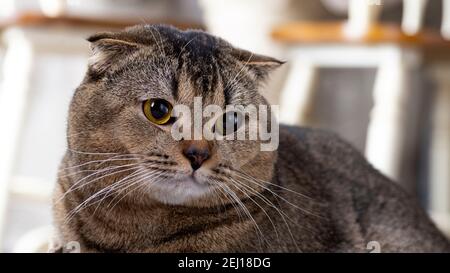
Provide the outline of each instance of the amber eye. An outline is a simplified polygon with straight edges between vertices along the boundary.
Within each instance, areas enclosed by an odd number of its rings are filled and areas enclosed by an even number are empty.
[[[216,122],[214,127],[215,131],[222,135],[227,135],[232,133],[238,130],[242,123],[243,117],[241,113],[240,112],[232,111],[228,111],[230,112],[225,112],[222,116],[222,118],[219,118]]]
[[[165,124],[169,122],[171,118],[172,109],[172,105],[170,103],[163,99],[148,99],[150,100],[145,101],[143,105],[143,110],[146,117],[152,122],[156,124],[161,125]]]

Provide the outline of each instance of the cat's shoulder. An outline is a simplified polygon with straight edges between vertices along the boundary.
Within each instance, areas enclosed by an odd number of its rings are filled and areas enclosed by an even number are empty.
[[[334,133],[326,130],[303,127],[280,125],[280,145],[278,151],[279,158],[293,158],[298,162],[302,162],[302,171],[307,172],[314,172],[318,171],[325,172],[334,177],[338,175],[347,183],[358,184],[364,187],[376,187],[367,177],[382,177],[382,180],[387,180],[384,176],[369,163],[360,151]]]
[[[325,155],[329,160],[335,155],[341,159],[346,158],[352,159],[358,161],[366,162],[362,154],[357,149],[337,135],[338,134],[326,130],[313,128],[294,126],[280,125],[280,148],[297,146],[297,147],[307,151],[311,155],[320,157]]]
[[[400,200],[411,202],[411,197],[400,186],[389,179],[372,166],[360,152],[350,144],[342,139],[336,134],[325,130],[282,125],[280,128],[280,138],[279,157],[282,158],[291,153],[291,158],[298,158],[302,165],[298,165],[301,172],[305,172],[319,180],[314,182],[323,185],[327,190],[331,190],[342,200],[348,197],[348,200],[358,200],[358,203],[364,203],[364,207],[370,207],[370,202],[381,197],[391,200],[397,203],[401,203]]]

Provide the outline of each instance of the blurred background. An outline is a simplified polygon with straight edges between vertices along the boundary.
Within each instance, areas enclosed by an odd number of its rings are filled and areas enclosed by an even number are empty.
[[[0,6],[0,252],[23,252],[41,250],[51,230],[51,192],[56,179],[59,163],[65,150],[66,115],[71,96],[82,79],[86,69],[89,46],[84,38],[97,31],[113,30],[140,23],[168,23],[184,29],[189,28],[203,29],[226,39],[237,46],[288,61],[287,65],[275,72],[263,91],[272,104],[280,104],[280,118],[282,122],[327,129],[335,132],[351,143],[366,156],[373,165],[418,198],[440,228],[450,234],[450,75],[450,0],[212,0],[1,0]]]

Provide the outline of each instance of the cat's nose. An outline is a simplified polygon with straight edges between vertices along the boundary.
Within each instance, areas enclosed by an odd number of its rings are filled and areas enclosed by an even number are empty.
[[[210,156],[210,151],[207,142],[203,140],[204,141],[190,141],[186,142],[183,149],[183,153],[185,157],[189,160],[194,171],[200,168],[204,161],[206,161]]]

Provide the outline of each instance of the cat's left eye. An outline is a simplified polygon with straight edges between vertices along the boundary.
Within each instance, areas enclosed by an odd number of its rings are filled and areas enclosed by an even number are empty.
[[[217,120],[214,126],[214,130],[218,133],[222,135],[227,135],[237,131],[242,124],[243,117],[241,113],[236,111],[228,111],[223,114],[222,117]]]
[[[172,106],[169,102],[163,99],[149,99],[144,102],[143,107],[143,111],[148,120],[156,124],[161,125],[168,123],[171,119],[171,115],[173,107]]]

